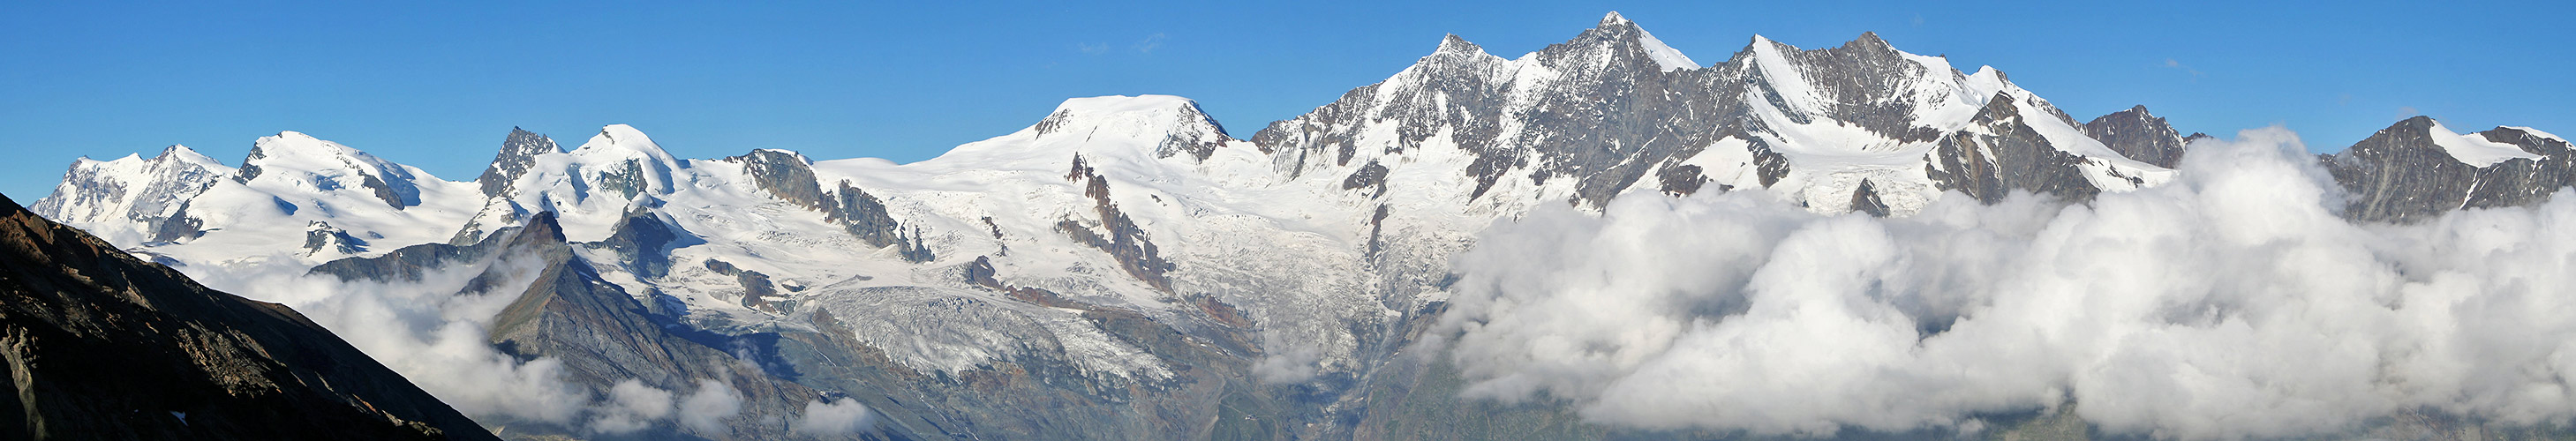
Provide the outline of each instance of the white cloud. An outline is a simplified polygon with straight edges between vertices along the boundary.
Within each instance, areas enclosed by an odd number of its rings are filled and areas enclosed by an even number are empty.
[[[485,331],[498,312],[516,299],[517,289],[459,294],[468,281],[493,264],[518,279],[494,286],[524,287],[541,269],[533,259],[503,259],[495,262],[428,274],[418,283],[343,282],[332,276],[304,277],[302,265],[280,264],[225,268],[203,265],[179,267],[202,284],[245,297],[286,304],[463,413],[476,418],[506,417],[517,420],[570,424],[590,405],[591,392],[561,380],[561,365],[550,357],[522,362],[491,348]],[[294,262],[293,258],[280,256],[268,262]]]
[[[722,381],[702,379],[697,381],[699,389],[680,402],[678,418],[683,427],[700,434],[724,434],[728,428],[721,421],[739,414],[742,408],[742,395],[734,388]]]
[[[846,398],[831,402],[821,400],[809,401],[803,412],[791,426],[791,431],[798,434],[820,437],[845,436],[856,433],[869,427],[871,421],[870,410],[856,399]]]
[[[546,356],[525,362],[500,352],[487,342],[490,324],[544,269],[539,258],[513,256],[429,272],[420,281],[408,283],[344,282],[333,276],[306,277],[294,258],[281,256],[264,260],[278,263],[235,266],[193,265],[180,268],[202,284],[249,298],[287,304],[467,416],[488,423],[544,422],[609,434],[634,432],[674,416],[674,393],[629,379],[600,392],[565,380],[560,362]],[[740,412],[740,393],[714,380],[700,380],[697,391],[679,402],[682,426],[704,433],[723,432],[720,420]],[[487,292],[462,293],[470,280],[488,270],[508,276]]]
[[[2108,432],[2182,439],[2224,439],[2330,433],[2405,409],[2430,409],[2509,423],[2564,422],[2576,413],[2568,379],[2576,376],[2576,294],[2576,197],[2527,208],[2464,211],[2418,226],[2354,225],[2334,215],[2340,196],[2294,135],[2278,128],[2246,131],[2235,140],[2193,143],[2175,184],[2067,206],[2024,195],[1990,206],[1952,194],[1910,219],[1815,215],[1756,190],[1675,198],[1622,198],[1595,217],[1556,207],[1493,228],[1455,262],[1460,281],[1440,340],[1468,378],[1467,396],[1517,402],[1544,395],[1571,402],[1589,420],[1637,427],[1742,430],[1755,433],[1821,435],[1852,429],[1980,428],[1979,414],[2036,411],[2075,403],[2077,414]]]
[[[616,383],[610,390],[609,397],[594,410],[590,429],[597,433],[616,434],[629,433],[649,427],[656,421],[669,417],[673,411],[673,395],[668,391],[644,385],[632,379]]]
[[[1275,344],[1268,347],[1280,348],[1277,353],[1265,356],[1256,361],[1252,367],[1255,377],[1266,383],[1297,383],[1312,380],[1319,372],[1318,366],[1321,359],[1321,351],[1314,347],[1283,344]]]
[[[1166,39],[1166,35],[1162,33],[1153,33],[1132,46],[1140,53],[1151,53],[1162,45],[1162,42]]]
[[[2175,69],[2183,71],[2195,79],[2205,76],[2204,72],[2171,58],[2167,58],[2161,66],[2170,69]]]

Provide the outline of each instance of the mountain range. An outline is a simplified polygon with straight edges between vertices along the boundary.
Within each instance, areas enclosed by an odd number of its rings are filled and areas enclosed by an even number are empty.
[[[1555,205],[1595,214],[1614,200],[1758,192],[1817,213],[1908,217],[1947,197],[1993,204],[2026,194],[2071,204],[2175,182],[2195,141],[2141,106],[2081,121],[1989,66],[1963,71],[1944,58],[1903,52],[1871,33],[1834,48],[1804,49],[1759,37],[1715,64],[1700,64],[1614,12],[1570,40],[1509,59],[1453,35],[1408,68],[1240,139],[1186,98],[1151,95],[1069,99],[1026,128],[906,165],[872,158],[821,160],[770,148],[719,159],[678,159],[637,128],[611,124],[570,150],[545,135],[512,129],[482,175],[458,182],[299,132],[262,137],[236,166],[175,145],[154,156],[78,161],[31,212],[91,234],[135,257],[202,278],[264,273],[430,291],[429,299],[490,299],[491,307],[436,309],[433,314],[469,314],[474,341],[520,366],[545,365],[588,406],[566,413],[458,405],[503,437],[555,435],[615,439],[767,439],[800,436],[892,439],[1455,439],[1727,436],[1722,432],[1633,430],[1590,424],[1564,408],[1460,398],[1461,368],[1426,352],[1458,279],[1448,267],[1488,226]],[[2398,123],[2339,153],[2315,158],[2348,195],[2341,215],[2358,222],[2407,224],[2464,208],[2530,206],[2576,181],[2567,139],[2522,126],[2464,133],[2419,116]],[[673,398],[729,390],[732,411],[695,421]],[[858,425],[824,431],[814,414],[860,404]],[[657,397],[659,412],[617,412],[629,397]],[[344,335],[370,323],[328,323]],[[453,405],[463,395],[424,385]]]

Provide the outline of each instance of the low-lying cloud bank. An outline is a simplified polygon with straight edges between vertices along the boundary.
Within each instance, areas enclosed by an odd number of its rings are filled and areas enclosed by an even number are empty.
[[[1821,436],[1850,428],[1884,431],[1980,428],[1976,416],[2067,407],[2104,431],[2180,439],[2224,439],[2330,433],[2400,412],[2424,410],[2517,424],[2565,421],[2576,414],[2576,225],[2576,201],[2566,197],[2532,208],[2463,211],[2415,226],[2357,225],[2336,216],[2340,193],[2292,132],[2274,127],[2192,144],[2177,183],[2072,206],[2021,196],[1990,207],[1953,194],[1909,219],[1821,216],[1753,191],[1677,198],[1622,197],[1597,217],[1556,208],[1493,227],[1455,263],[1460,279],[1437,341],[1470,379],[1468,397],[1516,401],[1545,397],[1570,403],[1595,422],[1654,429],[1699,428]]]
[[[700,434],[722,434],[727,430],[722,420],[740,414],[743,394],[717,379],[699,379],[696,390],[683,395],[628,380],[600,391],[564,380],[561,364],[549,357],[523,361],[495,349],[487,340],[490,323],[544,270],[539,259],[507,257],[433,272],[412,283],[345,281],[333,276],[306,276],[302,264],[249,264],[232,267],[183,267],[179,268],[202,284],[249,298],[288,305],[461,412],[485,423],[541,422],[607,435],[630,433],[668,421]],[[486,292],[466,292],[469,281],[489,268],[513,277]],[[269,262],[294,262],[291,257],[277,256]]]

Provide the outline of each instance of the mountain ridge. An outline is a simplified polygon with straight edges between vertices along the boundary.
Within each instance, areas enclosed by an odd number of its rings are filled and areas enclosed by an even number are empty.
[[[873,410],[882,437],[974,437],[983,429],[1110,439],[1215,437],[1217,433],[1353,439],[1391,428],[1369,409],[1381,396],[1459,373],[1405,356],[1453,293],[1449,259],[1475,244],[1482,228],[1551,205],[1598,214],[1612,200],[1762,192],[1818,213],[1905,217],[1944,197],[1996,204],[2029,193],[2071,204],[2169,182],[2192,142],[2141,106],[2080,122],[1990,66],[1962,72],[1944,58],[1907,54],[1870,32],[1833,48],[1803,49],[1757,36],[1723,62],[1702,67],[1615,12],[1567,41],[1508,60],[1453,34],[1396,74],[1238,140],[1188,98],[1157,95],[1071,98],[1025,128],[906,165],[864,158],[815,161],[791,150],[759,149],[722,159],[677,159],[633,126],[611,125],[570,151],[542,135],[513,128],[482,176],[449,182],[401,165],[264,165],[253,172],[203,166],[76,163],[42,213],[114,237],[133,252],[208,273],[274,267],[343,279],[476,268],[504,257],[466,249],[549,233],[540,270],[558,283],[506,288],[556,308],[513,305],[491,334],[513,357],[562,359],[579,387],[608,392],[624,377],[669,391],[716,372],[730,372],[740,390],[771,386],[755,416],[794,418],[800,393],[840,394]],[[2460,136],[2425,118],[2320,162],[2360,198],[2346,217],[2399,223],[2462,207],[2531,205],[2568,181],[2566,142],[2537,130],[2504,128]],[[615,368],[650,353],[687,353],[697,362],[729,357],[774,371],[652,366],[681,373],[640,375]],[[599,346],[602,329],[627,329],[651,342]],[[674,423],[656,423],[650,434],[716,436]],[[774,435],[781,427],[762,426],[726,436]],[[2440,174],[2373,172],[2434,167]],[[2459,151],[2502,160],[2471,164]]]

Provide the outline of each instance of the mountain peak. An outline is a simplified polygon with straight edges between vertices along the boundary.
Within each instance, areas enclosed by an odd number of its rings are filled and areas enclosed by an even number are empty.
[[[1695,69],[1702,66],[1679,51],[1667,45],[1636,24],[1614,11],[1607,14],[1597,27],[1585,32],[1584,37],[1578,37],[1577,41],[1583,41],[1588,37],[1607,39],[1613,45],[1633,44],[1663,71]]]
[[[352,187],[363,188],[372,196],[397,209],[419,204],[419,191],[412,182],[420,178],[436,179],[426,174],[415,176],[414,171],[351,147],[292,131],[282,131],[278,135],[258,138],[235,178],[238,183],[251,184],[264,177],[275,176],[279,185],[324,191]]]
[[[2141,104],[2128,109],[2104,115],[2077,127],[2088,136],[2100,141],[2120,155],[2161,167],[2172,168],[2178,166],[2189,140],[2172,128],[2165,119],[2153,115]]]
[[[1483,54],[1484,50],[1480,46],[1466,40],[1455,34],[1446,34],[1434,54],[1461,54],[1466,55]]]
[[[1610,11],[1598,22],[1598,27],[1629,26],[1634,26],[1633,22],[1625,18],[1619,13],[1615,11]]]
[[[1233,139],[1189,98],[1165,95],[1112,96],[1066,99],[1039,122],[1012,134],[960,146],[932,161],[951,163],[968,163],[990,166],[1001,164],[1051,168],[1061,167],[1077,155],[1099,163],[1150,163],[1182,154],[1202,161]]]
[[[249,157],[243,163],[247,164],[253,161],[283,157],[336,157],[360,155],[364,152],[327,140],[323,140],[305,133],[294,131],[282,131],[277,134],[256,139]]]
[[[1893,52],[1897,50],[1889,43],[1874,32],[1866,31],[1853,40],[1844,44],[1844,48],[1860,49],[1865,49],[1877,51]]]
[[[476,179],[485,197],[496,197],[507,193],[511,184],[532,167],[536,156],[544,154],[561,152],[560,147],[548,137],[515,126],[505,139],[504,144],[484,173]]]
[[[313,170],[362,167],[382,162],[359,150],[296,131],[282,131],[277,134],[258,138],[242,163],[245,171],[244,181],[256,177],[260,169],[273,167],[279,164],[291,164],[290,168]]]
[[[175,144],[167,147],[152,159],[157,161],[176,160],[200,164],[219,164],[219,162],[197,151],[183,145]]]
[[[1063,102],[1044,120],[1034,127],[1041,136],[1056,133],[1081,132],[1093,136],[1113,134],[1129,134],[1159,138],[1169,131],[1179,129],[1206,129],[1222,136],[1224,130],[1190,99],[1172,95],[1142,95],[1134,96],[1115,95],[1069,99]]]
[[[2541,159],[2540,155],[2524,151],[2519,147],[2508,143],[2494,142],[2481,137],[2467,136],[2453,130],[2429,116],[2418,115],[2397,122],[2348,149],[2346,155],[2356,150],[2404,148],[2438,148],[2457,162],[2478,168],[2484,168],[2513,159]]]
[[[594,155],[612,152],[628,152],[648,158],[659,163],[667,164],[674,168],[679,168],[680,162],[663,148],[641,131],[627,124],[611,124],[604,127],[588,141],[573,150],[574,155]]]
[[[2563,137],[2529,127],[2517,126],[2499,126],[2496,128],[2517,131],[2539,137],[2564,143],[2569,142],[2568,138]]]
[[[2436,120],[2421,115],[2408,119],[2405,123],[2411,126],[2423,126],[2434,144],[2459,161],[2476,167],[2485,168],[2511,159],[2526,159],[2535,160],[2544,159],[2541,155],[2528,152],[2513,144],[2490,141],[2482,137],[2467,136],[2447,128]]]

